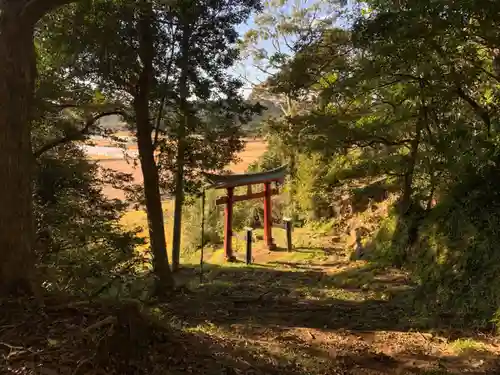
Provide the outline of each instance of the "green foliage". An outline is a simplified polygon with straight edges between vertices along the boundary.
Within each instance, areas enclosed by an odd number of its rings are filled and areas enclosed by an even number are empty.
[[[419,238],[408,250],[408,226],[413,218],[411,214],[401,221],[394,209],[391,215],[381,223],[381,227],[370,245],[370,254],[373,259],[388,264],[403,264],[410,269],[419,283],[419,297],[416,304],[422,312],[438,317],[442,314],[452,312],[454,317],[454,324],[468,324],[472,322],[482,328],[490,327],[492,323],[498,325],[498,312],[500,308],[500,289],[495,281],[500,277],[500,253],[497,248],[500,219],[500,197],[493,181],[499,178],[497,168],[492,165],[478,171],[472,170],[462,176],[462,180],[450,186],[448,193],[431,212],[427,214],[419,227]]]
[[[269,121],[265,130],[270,134],[271,149],[260,162],[265,166],[277,160],[291,163],[292,177],[288,184],[295,215],[306,220],[323,220],[334,215],[337,201],[345,191],[355,212],[357,203],[380,199],[381,193],[399,191],[400,200],[383,222],[369,246],[372,259],[409,268],[421,284],[424,305],[428,310],[451,311],[461,318],[456,322],[472,319],[483,326],[493,318],[499,307],[499,292],[493,280],[498,278],[497,194],[491,183],[499,178],[493,172],[498,162],[499,67],[498,45],[493,36],[498,36],[497,23],[484,10],[485,3],[407,0],[402,2],[369,1],[369,13],[351,7],[348,28],[323,27],[296,50],[294,55],[274,66],[277,70],[264,85],[272,95],[283,100],[284,116]],[[302,107],[288,105],[298,101]]]
[[[187,69],[187,96],[197,99],[189,101],[189,123],[184,131],[185,152],[184,169],[185,190],[189,193],[198,193],[201,181],[199,170],[221,170],[234,159],[236,152],[241,150],[244,145],[241,139],[243,132],[242,126],[261,110],[260,105],[246,103],[239,93],[242,82],[226,74],[226,69],[233,65],[238,56],[236,25],[244,21],[252,10],[259,9],[260,3],[252,0],[241,1],[239,6],[232,2],[189,1],[168,3],[152,1],[153,13],[151,29],[154,47],[151,88],[147,95],[150,100],[151,129],[155,134],[155,148],[159,151],[158,164],[162,189],[171,193],[175,188],[174,174],[178,164],[178,140],[180,124],[184,124],[186,114],[180,110],[180,84],[182,68]],[[96,85],[100,94],[108,100],[118,101],[126,108],[132,107],[141,68],[138,46],[140,35],[137,24],[142,2],[114,1],[82,1],[63,8],[45,18],[39,32],[39,46],[49,55],[57,56],[58,65],[75,72],[75,76],[65,78],[72,84],[87,80]],[[181,41],[184,34],[188,38],[187,63],[182,58]],[[135,131],[135,117],[133,113],[126,119],[131,130]]]
[[[144,271],[144,259],[136,257],[134,249],[144,241],[136,235],[136,230],[123,230],[120,225],[120,219],[127,209],[127,205],[121,201],[108,199],[103,192],[104,183],[117,187],[123,187],[131,181],[131,176],[107,170],[88,160],[79,142],[87,141],[91,134],[106,134],[106,130],[100,126],[99,119],[110,113],[116,114],[118,106],[105,101],[101,93],[90,85],[75,79],[67,74],[65,67],[68,62],[65,54],[52,52],[40,39],[37,47],[39,56],[38,77],[36,89],[37,104],[32,129],[31,137],[36,160],[34,182],[34,206],[36,225],[36,252],[38,264],[45,288],[79,295],[116,294],[125,288],[133,280]]]
[[[426,292],[434,290],[433,304],[445,310],[457,311],[464,322],[472,318],[483,326],[488,326],[491,320],[500,307],[500,289],[495,281],[500,277],[500,253],[498,249],[498,230],[500,223],[500,197],[494,181],[499,178],[497,167],[489,166],[480,171],[471,171],[450,189],[449,195],[440,204],[425,222],[421,231],[417,266],[416,271]]]
[[[369,245],[369,252],[371,259],[387,264],[396,264],[400,263],[400,255],[402,248],[402,243],[398,246],[394,246],[394,241],[396,233],[396,229],[398,224],[398,218],[396,212],[393,211],[387,218],[380,222],[380,226]]]
[[[120,227],[119,220],[127,207],[121,201],[107,199],[102,192],[102,181],[98,176],[99,171],[96,165],[86,160],[84,154],[74,145],[68,144],[44,155],[38,160],[37,177],[35,185],[35,209],[37,224],[37,236],[39,264],[46,281],[45,285],[49,289],[75,294],[91,295],[104,287],[100,292],[106,292],[112,287],[117,287],[111,283],[119,284],[125,276],[131,277],[136,270],[135,263],[139,265],[143,260],[137,259],[134,252],[135,246],[144,242],[132,231],[125,231]]]
[[[184,208],[184,221],[182,237],[182,247],[184,252],[189,254],[200,248],[202,242],[201,238],[202,234],[202,197],[194,196],[188,198]],[[213,190],[206,190],[204,218],[205,222],[204,227],[204,238],[203,240],[205,244],[217,245],[222,243],[223,239],[223,230],[224,226],[223,215],[223,206],[219,206],[215,204],[217,195],[217,191]]]
[[[458,339],[454,341],[450,344],[453,351],[458,354],[471,354],[474,352],[484,352],[488,350],[485,347],[484,343],[470,339]]]
[[[328,181],[324,178],[327,173],[328,165],[322,160],[321,156],[317,154],[307,155],[301,154],[297,159],[297,168],[293,182],[294,188],[294,192],[293,201],[296,212],[303,214],[301,218],[309,221],[313,220],[317,220],[321,217],[326,217],[330,216],[325,211],[329,207],[328,192]]]
[[[250,164],[248,168],[248,172],[258,172],[262,171],[271,170],[280,166],[284,164],[284,155],[283,144],[280,138],[273,134],[269,134],[266,139],[268,147],[262,156],[251,164]]]

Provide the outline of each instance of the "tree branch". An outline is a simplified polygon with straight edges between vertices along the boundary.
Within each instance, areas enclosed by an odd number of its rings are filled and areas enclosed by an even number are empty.
[[[163,114],[163,110],[165,105],[166,95],[163,95],[160,101],[157,118],[156,117],[155,131],[153,145],[153,149],[156,149],[158,145],[158,141],[160,130],[161,121]]]
[[[487,111],[480,105],[471,97],[460,87],[457,87],[456,90],[458,96],[468,103],[473,109],[478,116],[479,114],[479,116],[485,124],[487,128],[488,137],[490,135],[491,127],[491,120],[489,115]]]
[[[42,154],[55,148],[61,145],[74,141],[79,140],[81,136],[87,134],[92,126],[100,119],[107,116],[112,115],[119,115],[124,116],[124,113],[120,111],[112,111],[108,112],[104,112],[89,119],[85,122],[85,126],[79,131],[75,133],[68,134],[60,139],[57,139],[41,147],[33,153],[35,158],[39,158]]]
[[[173,65],[175,48],[172,44],[171,51],[169,61],[166,71],[165,78],[165,90],[161,98],[159,106],[158,113],[155,126],[155,132],[153,145],[153,149],[156,149],[158,145],[158,141],[160,130],[161,121],[163,114],[163,112],[165,105],[166,98],[168,94],[168,82],[171,72]]]
[[[395,146],[406,146],[412,142],[412,139],[405,139],[397,141],[392,141],[386,138],[380,136],[376,136],[371,140],[348,140],[344,142],[348,146],[354,145],[360,147],[372,147],[376,145]]]
[[[411,74],[405,73],[396,73],[392,75],[396,77],[398,77],[405,78],[409,80],[411,80],[422,83],[428,83],[427,80],[422,77],[419,77]]]
[[[455,81],[455,90],[460,98],[469,104],[475,112],[482,120],[485,124],[487,128],[487,133],[490,137],[491,129],[491,121],[489,113],[470,96],[469,96],[459,84],[459,83]],[[447,62],[453,73],[458,75],[454,64],[449,60],[441,47],[435,43],[431,43],[431,44],[440,57],[446,62]]]

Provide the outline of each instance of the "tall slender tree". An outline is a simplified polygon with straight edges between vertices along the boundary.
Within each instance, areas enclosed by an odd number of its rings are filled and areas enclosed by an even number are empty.
[[[141,66],[135,91],[133,95],[133,106],[135,115],[139,153],[144,181],[144,189],[151,246],[154,258],[153,265],[157,279],[156,294],[161,295],[172,288],[173,282],[168,262],[168,257],[166,249],[166,244],[163,213],[161,202],[158,167],[154,158],[154,146],[152,136],[153,129],[150,116],[150,100],[153,80],[155,73],[153,68],[154,54],[154,35],[152,29],[154,22],[153,6],[149,1],[143,0],[139,5],[140,13],[138,23],[139,55]]]
[[[75,79],[83,79],[90,80],[99,87],[104,96],[117,101],[121,101],[124,107],[131,109],[128,121],[137,138],[139,158],[144,184],[144,202],[146,207],[153,268],[156,278],[156,295],[163,295],[173,288],[173,281],[168,261],[160,188],[158,166],[155,159],[154,149],[152,106],[157,90],[157,81],[164,62],[157,49],[164,52],[173,41],[172,37],[160,26],[158,4],[148,0],[130,1],[126,0],[114,1],[98,0],[100,1],[81,1],[73,7],[68,7],[46,19],[45,34],[40,35],[40,41],[50,46],[54,52],[68,55],[70,63],[68,69],[75,70]],[[74,25],[70,30],[67,25]]]
[[[226,96],[226,101],[219,101],[219,110],[230,116],[246,115],[238,94],[238,83],[224,75],[224,68],[234,59],[233,51],[222,42],[235,43],[237,33],[230,28],[243,21],[250,11],[252,2],[241,2],[241,9],[218,3],[201,2],[190,8],[183,2],[166,3],[155,1],[112,1],[101,0],[97,1],[82,1],[75,6],[66,8],[47,20],[47,36],[44,41],[51,44],[55,51],[73,56],[69,68],[78,72],[78,79],[91,80],[98,85],[105,96],[121,102],[132,109],[131,123],[138,140],[140,162],[144,180],[144,190],[154,267],[158,282],[158,293],[172,285],[166,249],[160,186],[167,187],[172,179],[178,181],[176,193],[181,192],[174,221],[179,227],[185,180],[184,165],[200,168],[200,157],[205,157],[201,164],[219,169],[222,161],[228,161],[241,144],[231,131],[237,128],[216,126],[211,129],[199,125],[207,123],[194,115],[194,108],[202,108],[204,103],[217,103],[213,95]],[[207,150],[212,150],[215,143],[231,146],[214,157],[205,158]],[[221,138],[215,138],[210,134],[216,129]],[[180,232],[173,241],[180,246]],[[175,160],[175,165],[169,161],[169,157]],[[199,147],[205,150],[200,154]],[[203,142],[193,140],[201,138]]]
[[[175,171],[175,200],[172,256],[174,270],[179,267],[181,244],[182,209],[184,201],[185,169],[187,137],[196,133],[196,123],[205,122],[196,115],[196,106],[191,102],[219,104],[219,111],[224,112],[226,117],[236,122],[246,121],[250,106],[245,106],[238,91],[242,84],[239,80],[229,76],[226,71],[236,62],[238,55],[236,26],[245,21],[252,11],[260,10],[260,2],[255,0],[220,1],[204,0],[182,0],[173,15],[180,31],[178,68],[179,72],[179,87],[178,106],[182,117],[178,124],[176,136],[177,148]]]

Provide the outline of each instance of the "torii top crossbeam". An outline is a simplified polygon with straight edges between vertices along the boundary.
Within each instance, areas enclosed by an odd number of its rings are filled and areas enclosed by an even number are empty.
[[[288,166],[284,165],[269,171],[253,173],[240,174],[220,175],[208,173],[204,173],[210,185],[209,188],[222,189],[232,188],[241,186],[245,186],[269,182],[282,182],[286,175]]]
[[[227,260],[234,261],[235,259],[232,252],[232,225],[233,203],[240,201],[252,199],[264,198],[264,237],[269,249],[275,248],[271,231],[272,224],[271,205],[271,196],[279,193],[277,189],[271,189],[271,182],[283,182],[287,173],[287,166],[282,166],[269,171],[234,175],[220,175],[208,173],[204,174],[209,183],[208,188],[219,189],[226,189],[227,195],[217,200],[217,204],[225,204],[224,246]],[[248,186],[247,194],[234,196],[234,188],[241,186]],[[264,184],[264,192],[251,193],[251,185]]]

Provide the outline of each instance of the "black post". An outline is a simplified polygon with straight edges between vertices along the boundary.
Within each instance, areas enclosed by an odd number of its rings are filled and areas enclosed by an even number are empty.
[[[252,243],[253,229],[251,228],[246,228],[246,263],[247,265],[252,263]]]
[[[292,220],[289,218],[284,218],[285,224],[286,233],[287,243],[287,249],[289,252],[292,251]]]

